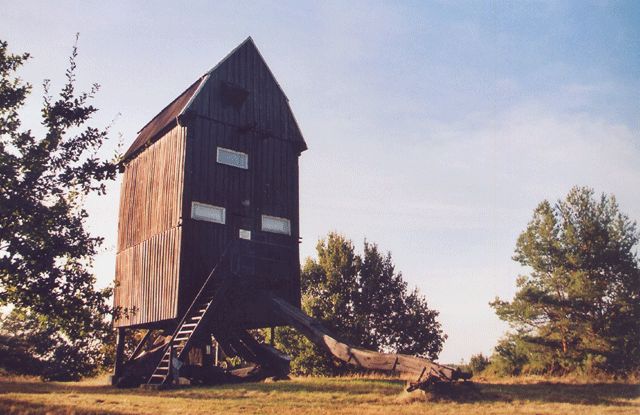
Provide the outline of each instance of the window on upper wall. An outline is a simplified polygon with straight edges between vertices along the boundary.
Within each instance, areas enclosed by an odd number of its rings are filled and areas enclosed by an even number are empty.
[[[228,82],[222,81],[220,87],[220,93],[221,91],[223,105],[229,105],[237,110],[241,108],[245,102],[249,95],[249,91],[242,87],[238,85]]]
[[[221,207],[198,202],[192,202],[191,217],[192,219],[205,221],[223,224],[225,224],[225,208]]]
[[[248,154],[221,147],[217,147],[217,161],[218,163],[227,165],[243,169],[248,169]]]
[[[285,218],[278,217],[266,215],[262,215],[262,231],[264,231],[282,234],[291,235],[291,231],[290,220]]]

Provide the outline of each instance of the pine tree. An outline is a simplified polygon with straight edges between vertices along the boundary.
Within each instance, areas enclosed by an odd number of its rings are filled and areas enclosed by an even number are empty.
[[[565,199],[553,206],[545,200],[536,208],[533,218],[517,241],[514,259],[531,270],[529,275],[517,277],[517,291],[512,301],[495,300],[491,304],[500,318],[510,323],[520,339],[535,347],[532,359],[549,361],[547,371],[566,371],[582,368],[596,367],[607,370],[622,371],[640,367],[640,267],[635,249],[639,239],[636,223],[620,211],[614,196],[603,195],[596,199],[592,189],[575,187],[571,190]]]

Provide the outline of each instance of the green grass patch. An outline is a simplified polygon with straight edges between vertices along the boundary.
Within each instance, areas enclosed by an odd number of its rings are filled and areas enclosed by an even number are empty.
[[[54,382],[46,383],[27,378],[6,378],[0,381],[0,413],[15,414],[208,414],[216,413],[235,414],[318,414],[329,413],[363,415],[368,414],[513,414],[636,414],[640,412],[640,386],[635,383],[619,383],[577,384],[560,381],[538,380],[529,381],[499,380],[482,380],[475,384],[477,392],[466,397],[429,400],[420,392],[406,393],[403,381],[396,379],[372,378],[295,378],[289,381],[198,387],[187,387],[169,390],[117,389],[107,385],[105,378],[70,383]]]

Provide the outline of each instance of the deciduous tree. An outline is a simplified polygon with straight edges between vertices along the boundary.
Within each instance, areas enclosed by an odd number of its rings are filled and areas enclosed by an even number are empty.
[[[446,338],[437,320],[438,312],[428,308],[426,300],[416,289],[409,291],[401,273],[396,273],[390,252],[383,256],[376,244],[365,242],[363,256],[358,255],[351,241],[336,233],[331,233],[317,244],[317,259],[307,259],[302,271],[302,306],[305,312],[319,320],[338,338],[354,345],[375,350],[413,354],[436,359]],[[293,357],[292,368],[294,372],[308,374],[340,374],[350,369],[345,364],[334,360],[330,355],[290,329],[282,328],[277,331],[276,344]]]
[[[90,102],[100,87],[96,83],[86,92],[76,92],[76,68],[77,46],[73,47],[66,73],[66,81],[60,92],[54,96],[49,81],[44,81],[44,97],[41,113],[44,133],[39,137],[21,123],[20,111],[31,90],[31,85],[22,81],[15,73],[29,58],[29,54],[10,54],[7,42],[0,42],[0,305],[9,305],[37,319],[46,318],[48,326],[70,341],[78,341],[104,328],[104,316],[111,311],[106,301],[110,295],[110,290],[95,290],[95,276],[91,270],[92,260],[103,239],[92,235],[86,229],[87,212],[83,204],[85,196],[92,193],[105,194],[105,182],[115,178],[117,171],[117,154],[111,159],[100,159],[98,152],[109,137],[109,129],[89,125],[97,109]]]

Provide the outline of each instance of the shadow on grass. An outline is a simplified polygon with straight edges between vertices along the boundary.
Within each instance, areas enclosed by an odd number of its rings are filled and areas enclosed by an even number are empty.
[[[0,413],[4,415],[53,415],[51,414],[60,415],[120,415],[127,414],[124,412],[119,412],[97,409],[99,410],[85,410],[61,405],[39,404],[33,403],[10,399],[3,399],[0,394]]]
[[[496,384],[486,383],[478,384],[479,393],[476,401],[485,402],[500,402],[525,401],[543,403],[562,403],[588,405],[626,406],[639,405],[630,401],[640,397],[640,384],[613,383],[572,384],[549,382],[540,382],[531,384]]]
[[[237,392],[259,392],[270,393],[274,392],[291,393],[338,393],[352,395],[367,394],[376,392],[387,395],[392,395],[399,392],[404,386],[404,381],[398,380],[343,379],[337,378],[331,378],[325,379],[320,378],[307,381],[281,381],[268,383],[260,382],[233,383],[229,384],[195,386],[185,386],[162,390],[150,390],[139,388],[116,388],[109,385],[103,385],[76,383],[27,381],[19,380],[0,380],[0,398],[3,394],[12,393],[41,394],[68,394],[127,395],[181,397],[209,399],[212,395]]]
[[[51,383],[16,380],[0,380],[0,413],[21,413],[8,411],[5,406],[11,404],[12,398],[2,396],[10,393],[29,394],[59,394],[136,396],[199,399],[242,399],[247,392],[270,393],[323,393],[347,395],[376,394],[383,396],[396,396],[404,389],[404,380],[370,379],[310,379],[292,380],[272,383],[248,383],[207,386],[194,386],[165,390],[119,389],[106,385],[75,383]],[[640,385],[635,384],[615,383],[574,384],[547,382],[528,384],[477,383],[471,388],[471,393],[463,392],[451,397],[444,397],[444,401],[490,403],[517,401],[543,403],[562,403],[588,405],[631,406],[640,406],[630,400],[640,398]],[[41,413],[35,406],[32,412]]]

